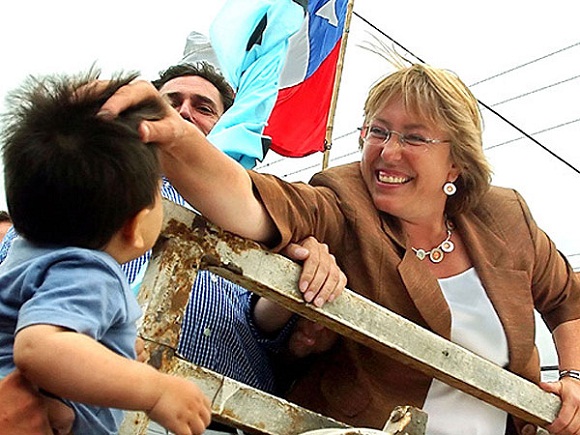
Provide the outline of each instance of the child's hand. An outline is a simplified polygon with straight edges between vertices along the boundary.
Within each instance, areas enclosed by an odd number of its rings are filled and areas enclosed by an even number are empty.
[[[169,430],[177,435],[199,435],[203,433],[211,420],[211,405],[209,400],[197,386],[193,382],[180,378],[164,374],[160,374],[162,378],[159,384],[161,391],[159,398],[153,407],[148,413],[149,417]]]

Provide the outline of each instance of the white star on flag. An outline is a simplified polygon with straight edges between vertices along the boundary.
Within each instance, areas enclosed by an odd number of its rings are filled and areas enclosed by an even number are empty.
[[[336,0],[330,0],[314,14],[319,17],[327,20],[330,25],[337,27],[339,22],[336,14],[335,7]]]

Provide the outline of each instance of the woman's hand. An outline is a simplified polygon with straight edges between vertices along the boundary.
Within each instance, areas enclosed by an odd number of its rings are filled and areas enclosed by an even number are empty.
[[[330,302],[337,298],[343,291],[347,282],[347,278],[336,263],[335,257],[330,253],[326,244],[318,242],[314,237],[309,237],[296,244],[290,244],[281,252],[286,256],[296,261],[303,261],[303,267],[299,282],[299,288],[303,295],[305,301],[313,303],[317,307],[323,306],[326,302]]]
[[[151,100],[155,100],[165,108],[165,116],[158,120],[146,120],[141,123],[139,130],[141,140],[146,143],[155,142],[161,150],[166,149],[177,143],[182,139],[187,138],[192,132],[203,137],[203,133],[192,123],[186,121],[179,114],[159,93],[157,89],[148,81],[136,80],[117,90],[102,106],[97,116],[106,119],[113,119],[128,108],[139,105]],[[87,86],[102,86],[106,82],[98,81]]]
[[[569,377],[563,377],[560,381],[554,382],[541,382],[540,387],[546,391],[559,395],[562,401],[562,406],[556,419],[553,423],[545,428],[552,434],[559,435],[565,435],[580,434],[580,381]]]

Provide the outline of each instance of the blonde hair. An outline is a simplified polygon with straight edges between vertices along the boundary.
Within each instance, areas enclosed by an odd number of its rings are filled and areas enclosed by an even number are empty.
[[[398,66],[398,70],[382,79],[372,87],[367,97],[364,108],[365,125],[384,107],[395,99],[401,99],[406,110],[417,115],[446,132],[451,140],[451,158],[461,171],[456,183],[457,193],[448,199],[446,209],[447,215],[454,215],[472,209],[489,188],[491,180],[491,168],[483,152],[482,139],[482,122],[478,104],[476,99],[464,83],[454,73],[422,64],[415,64],[408,67]]]

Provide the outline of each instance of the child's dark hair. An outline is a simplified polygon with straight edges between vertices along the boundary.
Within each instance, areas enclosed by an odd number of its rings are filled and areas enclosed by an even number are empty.
[[[20,88],[12,92],[7,99],[8,111],[3,117],[3,156],[6,194],[9,211],[16,231],[32,242],[43,244],[56,244],[101,249],[125,223],[143,209],[153,205],[159,186],[160,171],[155,145],[141,143],[137,129],[142,119],[160,119],[165,109],[154,100],[129,109],[113,120],[104,120],[96,116],[103,103],[119,88],[135,78],[137,74],[119,75],[105,85],[96,86],[92,83],[100,74],[92,68],[88,73],[78,76],[50,76],[39,78],[30,77]]]

